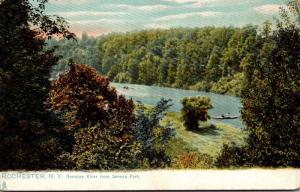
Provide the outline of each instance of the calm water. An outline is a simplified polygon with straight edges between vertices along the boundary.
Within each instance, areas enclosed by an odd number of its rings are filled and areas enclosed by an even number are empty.
[[[212,116],[219,116],[222,114],[230,113],[230,115],[235,116],[240,116],[240,110],[242,106],[239,98],[231,96],[222,95],[211,93],[195,91],[161,87],[129,84],[113,83],[111,84],[117,89],[118,93],[124,95],[128,98],[131,98],[136,101],[140,101],[145,104],[154,105],[162,98],[168,99],[172,99],[173,106],[169,110],[177,112],[181,110],[182,106],[181,102],[182,98],[190,96],[207,96],[211,98],[213,106],[213,109],[209,110],[209,114]],[[244,127],[242,123],[241,119],[234,119],[230,120],[211,120],[218,123],[222,123],[229,124],[232,126],[242,128]],[[126,86],[130,89],[124,89],[124,86]]]

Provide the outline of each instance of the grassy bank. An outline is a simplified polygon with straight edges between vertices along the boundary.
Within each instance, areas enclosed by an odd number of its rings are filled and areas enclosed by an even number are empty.
[[[215,158],[222,149],[223,144],[228,143],[234,142],[239,145],[244,145],[244,138],[246,137],[246,133],[240,129],[224,124],[216,124],[214,128],[206,125],[201,125],[204,127],[199,129],[199,131],[187,131],[180,117],[180,113],[173,112],[169,112],[166,116],[162,121],[162,123],[171,122],[176,130],[176,137],[179,138],[191,148],[195,149],[201,153],[210,155]]]

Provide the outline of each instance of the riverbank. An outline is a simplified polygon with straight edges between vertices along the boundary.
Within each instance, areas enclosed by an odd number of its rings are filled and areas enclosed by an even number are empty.
[[[165,118],[161,121],[162,124],[169,122],[173,125],[176,131],[176,137],[181,139],[190,147],[197,150],[198,152],[203,154],[207,154],[213,157],[216,157],[222,149],[223,144],[228,144],[234,141],[238,145],[242,145],[245,143],[245,139],[247,135],[247,133],[241,129],[236,128],[226,124],[217,123],[219,124],[213,124],[216,126],[209,126],[209,124],[201,125],[204,126],[198,130],[200,131],[187,131],[180,117],[180,112],[168,112]]]

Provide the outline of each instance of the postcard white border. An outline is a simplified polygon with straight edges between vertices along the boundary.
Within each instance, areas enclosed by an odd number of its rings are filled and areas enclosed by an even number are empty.
[[[0,172],[0,190],[6,191],[33,190],[55,190],[53,191],[62,190],[246,190],[295,190],[300,188],[300,169],[279,169],[275,170],[259,169],[251,169],[247,170],[171,170],[149,171],[121,171],[105,172],[83,171],[60,171],[20,172],[13,171],[7,172]]]

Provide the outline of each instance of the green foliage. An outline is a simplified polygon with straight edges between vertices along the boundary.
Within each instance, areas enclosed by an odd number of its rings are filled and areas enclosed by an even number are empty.
[[[246,147],[240,148],[234,146],[230,147],[226,146],[219,159],[220,166],[254,166],[277,167],[285,167],[290,166],[295,167],[299,167],[300,149],[300,141],[299,137],[300,129],[300,113],[299,109],[300,91],[300,77],[299,73],[300,69],[300,57],[298,53],[300,49],[300,28],[298,23],[292,22],[284,13],[283,20],[279,21],[277,28],[271,34],[267,27],[260,38],[260,49],[257,50],[256,58],[252,60],[251,65],[246,65],[246,84],[242,91],[242,100],[243,106],[242,113],[242,117],[247,126],[249,134]],[[293,8],[299,10],[298,4],[290,4],[290,6],[298,6]]]
[[[212,168],[213,164],[213,159],[211,155],[205,154],[200,153],[198,150],[192,147],[188,144],[181,138],[177,136],[172,138],[171,138],[168,144],[167,150],[167,154],[171,157],[171,163],[170,167],[174,169],[203,169]]]
[[[184,98],[182,101],[183,108],[181,109],[183,120],[184,118],[184,123],[187,129],[190,130],[198,130],[199,126],[199,125],[198,121],[202,121],[204,122],[208,120],[210,118],[208,114],[208,109],[211,109],[212,107],[211,101],[209,97],[192,97],[188,98]]]
[[[243,105],[242,116],[247,125],[250,131],[249,146],[257,146],[252,151],[257,154],[251,161],[255,164],[266,166],[299,166],[300,149],[299,134],[300,117],[298,100],[299,101],[300,83],[299,69],[300,58],[296,50],[300,50],[300,30],[291,25],[289,28],[280,29],[273,34],[273,40],[276,46],[271,51],[266,63],[262,63],[254,69],[253,73],[255,74],[254,80],[246,85],[247,93],[245,89],[242,95],[243,99]]]
[[[196,85],[189,86],[189,89],[193,90],[202,91],[206,91],[206,92],[210,91],[213,84],[210,82],[205,81],[201,81],[195,84]]]
[[[141,154],[138,159],[140,160],[142,167],[146,167],[151,168],[161,168],[166,167],[170,165],[171,160],[166,152],[169,141],[174,134],[174,130],[172,126],[168,123],[164,126],[159,123],[164,118],[166,111],[170,106],[170,100],[166,100],[162,99],[153,109],[148,109],[148,111],[144,110],[146,109],[143,105],[139,105],[137,111],[137,115],[136,120],[133,126],[134,135],[136,140],[137,141],[142,144]]]
[[[244,74],[242,73],[237,73],[232,77],[223,77],[216,83],[211,86],[211,91],[216,93],[233,95],[240,96],[243,85],[244,79]]]
[[[215,163],[216,168],[217,167],[233,168],[237,168],[248,167],[252,165],[247,161],[249,158],[249,154],[246,153],[248,146],[241,146],[243,147],[236,145],[233,141],[230,145],[226,144],[223,145],[222,150],[217,159]]]
[[[99,58],[98,43],[97,39],[93,37],[89,37],[86,33],[83,33],[81,37],[82,38],[72,39],[71,40],[65,39],[60,40],[52,39],[51,39],[45,42],[48,44],[44,47],[47,49],[55,48],[55,52],[54,53],[55,55],[60,57],[60,58],[56,65],[52,67],[52,71],[51,76],[54,79],[58,73],[63,73],[68,70],[68,66],[69,60],[73,60],[74,63],[82,64],[86,64],[93,67],[99,71],[101,71],[100,63]]]
[[[189,88],[200,90],[211,91],[212,86],[217,83],[222,84],[221,78],[230,78],[243,71],[242,65],[249,63],[245,58],[254,51],[257,32],[254,26],[247,26],[242,28],[222,27],[208,27],[189,29],[148,30],[123,34],[112,34],[100,37],[96,39],[88,37],[85,44],[80,39],[78,44],[74,42],[67,41],[49,42],[50,47],[58,45],[59,49],[56,53],[63,56],[53,74],[65,69],[69,59],[73,59],[76,63],[83,63],[91,65],[102,73],[108,76],[110,80],[118,82],[134,83],[150,85],[157,85],[181,88]],[[226,94],[232,94],[237,95],[238,90],[230,86]],[[97,58],[92,61],[87,61],[88,58],[94,58],[97,54]],[[87,52],[88,48],[92,51]],[[94,45],[98,43],[98,47]]]
[[[75,143],[73,147],[73,152],[70,158],[74,161],[76,165],[75,169],[94,169],[101,170],[132,169],[138,166],[137,156],[141,154],[141,147],[139,143],[133,140],[132,132],[125,123],[117,119],[113,119],[108,122],[108,124],[97,124],[92,127],[89,127],[82,129],[75,133]]]
[[[60,123],[53,114],[46,109],[45,103],[47,98],[50,85],[49,78],[49,73],[52,66],[56,64],[58,58],[54,56],[53,50],[42,50],[45,43],[45,38],[51,38],[52,35],[58,35],[70,38],[74,35],[68,31],[63,19],[59,17],[54,17],[44,14],[45,5],[47,1],[11,0],[2,0],[0,3],[0,101],[0,170],[15,169],[36,169],[59,168],[61,164],[57,158],[62,152],[63,147],[60,143],[60,136],[62,133],[60,129]]]
[[[198,90],[213,91],[220,91],[215,89],[211,89],[214,84],[221,84],[226,82],[218,80],[222,78],[235,78],[235,75],[243,71],[241,65],[242,61],[246,62],[245,58],[247,54],[252,53],[256,34],[256,27],[248,26],[243,28],[220,28],[208,27],[191,29],[150,30],[124,34],[116,34],[103,37],[101,43],[99,44],[101,57],[100,59],[104,75],[108,74],[109,78],[114,81],[125,80],[116,77],[120,73],[127,73],[131,78],[127,77],[128,83],[136,83],[150,85],[158,85],[182,88],[189,88]],[[223,93],[230,94],[239,95],[239,88],[236,88],[236,82],[233,86],[227,86],[229,90]],[[235,79],[240,80],[240,78]]]
[[[218,156],[222,148],[223,144],[234,142],[239,146],[245,145],[245,138],[247,137],[248,133],[240,129],[223,124],[216,124],[214,128],[203,128],[203,127],[197,131],[188,131],[184,125],[184,123],[179,112],[168,112],[166,116],[162,122],[164,124],[170,122],[174,126],[176,133],[175,138],[170,139],[169,146],[167,152],[172,158],[174,161],[175,157],[188,151],[196,151],[202,154],[207,154],[213,157]]]
[[[200,97],[187,97],[182,100],[183,107],[188,110],[196,109],[205,110],[211,109],[212,107],[211,101],[209,97],[202,97],[198,96]]]
[[[123,73],[119,73],[115,76],[114,81],[122,83],[127,83],[125,82],[129,83],[127,82],[132,82],[132,79],[129,73],[127,72]]]

